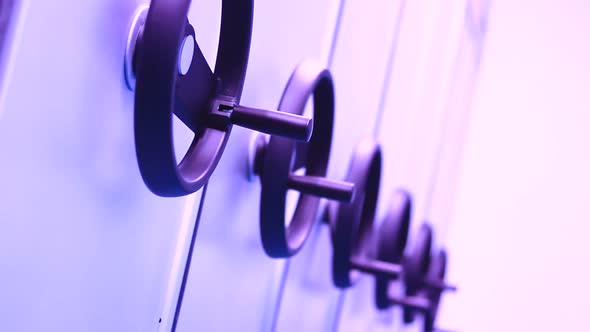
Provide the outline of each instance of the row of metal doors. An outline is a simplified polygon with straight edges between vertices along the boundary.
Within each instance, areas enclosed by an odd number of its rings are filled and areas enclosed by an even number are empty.
[[[0,111],[0,151],[3,155],[0,176],[0,261],[3,272],[0,281],[2,329],[9,331],[261,331],[342,331],[419,330],[420,325],[402,327],[397,309],[379,313],[373,306],[373,278],[365,278],[348,292],[339,291],[331,285],[329,270],[330,245],[327,227],[319,223],[301,253],[290,259],[270,259],[261,248],[258,223],[260,184],[247,175],[252,132],[235,127],[220,163],[205,189],[183,198],[162,198],[151,194],[142,181],[135,158],[133,130],[133,93],[126,88],[123,67],[126,40],[131,19],[141,3],[134,1],[108,0],[43,2],[23,0],[12,16],[14,39],[2,50],[13,55],[6,60],[12,74],[4,78],[2,107]],[[384,158],[378,216],[384,215],[393,192],[401,187],[412,193],[415,203],[414,226],[428,219],[435,227],[437,248],[444,246],[463,136],[485,27],[487,5],[481,1],[397,1],[325,0],[278,1],[262,0],[255,2],[252,45],[242,102],[275,109],[292,70],[303,60],[315,57],[331,70],[335,81],[336,115],[328,176],[343,179],[354,145],[367,136],[381,142]],[[196,38],[211,68],[215,64],[221,8],[220,1],[192,1],[189,18],[194,27]],[[191,134],[177,121],[174,134],[179,155],[187,149]],[[292,195],[285,215],[291,215],[297,196]]]

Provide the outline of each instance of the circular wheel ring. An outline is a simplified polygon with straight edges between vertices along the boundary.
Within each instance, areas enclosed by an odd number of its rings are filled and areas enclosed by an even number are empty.
[[[423,291],[427,296],[432,306],[430,311],[425,317],[424,325],[425,327],[425,331],[433,331],[443,289],[430,288]],[[445,250],[440,250],[431,260],[431,265],[428,272],[428,278],[431,280],[444,281],[446,275],[447,265],[447,254]]]
[[[313,60],[306,60],[297,67],[288,82],[280,102],[278,109],[283,112],[302,115],[307,101],[313,94],[313,109],[314,129],[310,141],[305,143],[277,136],[271,137],[265,150],[261,178],[260,226],[263,247],[268,256],[276,258],[289,257],[297,253],[302,247],[310,233],[316,220],[316,216],[320,201],[319,197],[306,194],[301,194],[291,221],[286,223],[285,216],[288,181],[295,167],[297,145],[301,144],[307,149],[307,155],[305,161],[306,175],[311,176],[325,177],[327,170],[331,147],[334,117],[334,88],[331,74],[323,65]]]
[[[406,296],[414,296],[423,289],[423,281],[427,275],[430,267],[431,259],[431,254],[433,238],[433,230],[431,224],[425,223],[420,226],[411,253],[404,258],[404,271],[405,293]],[[409,323],[414,320],[414,313],[415,311],[410,308],[406,307],[403,312],[404,314],[404,322]]]
[[[198,86],[198,94],[205,97],[184,107],[191,117],[197,117],[200,121],[191,130],[195,131],[195,137],[183,160],[178,164],[175,156],[172,125],[174,111],[178,109],[177,91],[180,87],[178,69],[179,53],[186,35],[191,33],[192,27],[186,22],[191,0],[152,0],[141,38],[141,45],[135,56],[137,82],[136,86],[134,124],[137,159],[142,177],[149,189],[156,195],[168,197],[183,196],[199,190],[207,181],[218,163],[229,137],[231,126],[223,128],[211,128],[202,115],[217,109],[216,99],[232,103],[239,102],[244,83],[250,46],[253,18],[253,0],[223,0],[222,5],[221,30],[213,83],[206,87]],[[192,66],[184,78],[189,80],[202,72]],[[202,56],[198,51],[193,56],[193,64],[197,56]]]
[[[351,203],[344,203],[332,202],[330,206],[331,212],[330,224],[333,250],[332,271],[333,282],[336,287],[343,288],[351,287],[358,278],[359,273],[352,267],[352,258],[357,257],[365,257],[369,254],[380,184],[382,158],[381,147],[371,139],[364,139],[357,145],[347,174],[346,181],[354,183],[357,190],[357,194]]]
[[[409,192],[403,190],[399,190],[394,193],[390,209],[379,230],[379,236],[377,254],[377,259],[384,262],[396,264],[400,264],[403,258],[403,254],[406,247],[410,228],[412,207],[412,198]],[[391,307],[391,302],[388,295],[389,285],[392,279],[379,275],[376,278],[375,297],[377,309],[385,309]]]

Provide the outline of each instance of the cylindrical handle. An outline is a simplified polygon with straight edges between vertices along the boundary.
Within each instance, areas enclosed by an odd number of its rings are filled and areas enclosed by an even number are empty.
[[[403,268],[399,265],[380,261],[374,260],[370,260],[359,258],[352,258],[351,261],[351,265],[356,269],[360,271],[393,279],[397,278],[403,273]]]
[[[296,114],[288,113],[279,111],[253,108],[237,105],[231,111],[231,122],[235,125],[241,126],[271,135],[275,135],[307,142],[310,140],[313,130],[313,120]]]
[[[396,297],[390,297],[390,301],[395,304],[421,312],[425,313],[431,310],[431,306],[430,302],[426,299],[418,297],[406,297],[402,298]]]
[[[354,183],[333,180],[322,177],[310,176],[303,176],[291,174],[288,180],[288,188],[299,191],[299,192],[333,200],[345,202],[350,202],[353,200],[355,193],[355,187]]]
[[[457,290],[457,286],[452,285],[448,284],[441,280],[437,280],[425,279],[423,282],[425,286],[438,290],[443,291],[447,291],[456,292]]]

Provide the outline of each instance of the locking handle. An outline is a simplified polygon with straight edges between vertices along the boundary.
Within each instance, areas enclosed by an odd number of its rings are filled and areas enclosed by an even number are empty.
[[[396,266],[400,269],[400,273],[393,275],[376,274],[375,291],[375,304],[378,309],[385,309],[391,307],[391,302],[388,296],[388,291],[391,281],[398,279],[404,272],[404,267],[401,261],[414,266],[421,266],[423,271],[425,271],[430,255],[430,246],[428,241],[422,241],[419,234],[414,246],[414,250],[411,255],[404,260],[404,254],[408,241],[412,216],[413,203],[411,194],[405,190],[400,189],[395,191],[392,197],[388,211],[378,231],[377,238],[377,248],[376,257],[378,261],[384,264]],[[413,268],[416,270],[421,271],[420,268]]]
[[[313,120],[300,115],[245,106],[240,103],[247,68],[253,24],[253,0],[222,0],[221,30],[214,71],[210,68],[195,38],[195,31],[186,17],[192,0],[152,0],[149,7],[135,16],[134,22],[129,34],[126,57],[126,76],[129,87],[135,90],[135,106],[134,119],[136,151],[140,172],[145,183],[154,194],[161,196],[181,196],[190,194],[203,187],[215,169],[227,144],[233,124],[269,134],[305,142],[309,141],[313,131]],[[175,157],[172,127],[173,115],[178,117],[195,135],[192,143],[179,164]]]
[[[357,185],[357,194],[354,200],[349,204],[342,204],[338,202],[331,202],[328,207],[329,211],[328,215],[331,232],[331,240],[333,249],[332,264],[332,279],[335,286],[339,288],[347,288],[353,285],[357,278],[358,272],[371,270],[375,267],[366,261],[366,257],[369,253],[369,247],[372,241],[372,229],[375,216],[380,187],[382,154],[379,144],[372,139],[363,139],[358,143],[353,152],[345,180]]]
[[[334,89],[331,74],[322,64],[314,60],[306,60],[297,66],[289,80],[282,96],[278,109],[293,116],[302,116],[307,100],[313,96],[313,108],[314,130],[308,142],[298,142],[278,136],[272,136],[268,142],[262,137],[258,137],[253,159],[253,173],[259,176],[261,181],[260,226],[262,245],[268,256],[275,258],[290,257],[297,253],[303,246],[315,223],[321,198],[349,202],[355,198],[356,184],[348,181],[339,181],[326,178],[332,139],[334,115]],[[301,193],[290,222],[285,221],[286,198],[288,190],[294,190]],[[305,174],[294,173],[305,167]]]

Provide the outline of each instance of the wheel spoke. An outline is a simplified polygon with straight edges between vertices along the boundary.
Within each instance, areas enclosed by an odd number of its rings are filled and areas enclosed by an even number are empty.
[[[199,47],[198,43],[194,42],[194,51],[190,68],[185,75],[179,74],[176,84],[176,96],[174,112],[177,117],[194,132],[198,131],[199,127],[203,125],[204,121],[204,116],[209,112],[210,100],[214,97],[215,89],[215,77],[204,56]],[[195,39],[189,39],[191,42]]]

